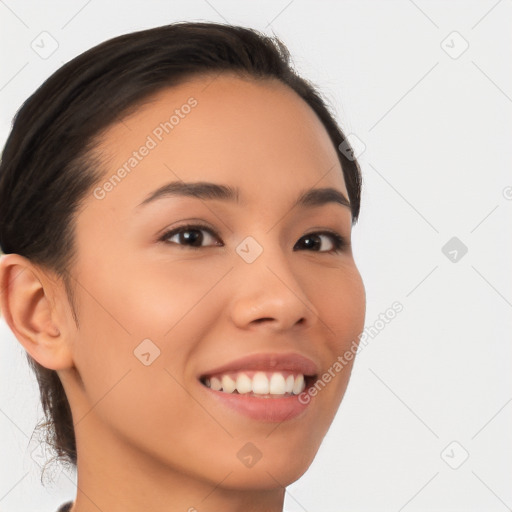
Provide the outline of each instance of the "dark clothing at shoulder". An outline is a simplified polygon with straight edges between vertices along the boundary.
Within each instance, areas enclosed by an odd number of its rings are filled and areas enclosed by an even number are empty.
[[[65,503],[56,511],[59,512],[69,512],[73,504],[73,501],[70,501]]]

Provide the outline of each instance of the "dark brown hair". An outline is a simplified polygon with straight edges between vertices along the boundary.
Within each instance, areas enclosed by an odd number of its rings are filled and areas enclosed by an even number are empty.
[[[344,151],[337,152],[342,168],[351,206],[352,223],[356,222],[359,214],[362,180],[358,161],[345,155],[350,146],[329,108],[312,83],[295,73],[287,48],[277,36],[269,37],[253,29],[216,23],[183,21],[168,25],[123,35],[104,42],[81,54],[64,65],[45,81],[24,103],[15,116],[11,132],[4,148],[0,165],[0,248],[5,254],[14,253],[22,255],[41,267],[51,271],[63,281],[77,327],[78,321],[70,271],[76,256],[74,240],[74,220],[82,202],[103,175],[101,164],[95,156],[94,150],[103,132],[161,89],[174,86],[194,76],[234,72],[241,77],[259,80],[276,79],[290,87],[312,108],[323,124],[336,148],[343,144]],[[37,378],[46,421],[38,426],[46,432],[46,440],[53,448],[58,460],[76,466],[77,458],[74,428],[70,406],[57,373],[40,365],[27,354],[27,359]]]

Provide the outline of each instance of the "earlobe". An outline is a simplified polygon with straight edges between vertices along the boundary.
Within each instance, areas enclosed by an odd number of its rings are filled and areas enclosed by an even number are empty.
[[[50,369],[62,369],[72,366],[73,361],[61,327],[65,325],[58,316],[52,302],[55,290],[49,280],[44,279],[43,272],[26,258],[17,254],[7,254],[0,257],[0,307],[5,320],[16,337],[33,359],[43,366]]]

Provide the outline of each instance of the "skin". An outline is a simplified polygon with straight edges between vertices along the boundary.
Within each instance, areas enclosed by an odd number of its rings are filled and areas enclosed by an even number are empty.
[[[101,201],[89,193],[76,219],[77,260],[72,272],[80,323],[75,325],[61,280],[15,253],[0,259],[1,283],[12,281],[1,299],[5,318],[21,344],[40,365],[57,370],[72,408],[78,452],[78,490],[72,512],[163,510],[170,511],[282,511],[286,486],[300,478],[312,462],[343,398],[352,368],[353,360],[313,398],[304,416],[278,424],[258,421],[215,405],[196,378],[198,374],[248,354],[297,352],[314,360],[324,373],[357,339],[365,324],[365,289],[350,246],[335,254],[330,236],[321,236],[317,252],[303,244],[293,249],[304,236],[328,228],[351,240],[350,209],[333,202],[316,208],[290,208],[300,193],[309,188],[332,187],[348,195],[336,150],[314,111],[293,91],[277,81],[253,82],[226,74],[215,77],[201,77],[162,92],[104,134],[98,149],[105,163],[106,180],[145,142],[147,136],[193,95],[199,104]],[[167,197],[136,210],[149,193],[167,182],[209,181],[239,188],[246,207],[217,200],[202,200],[192,197]],[[194,249],[176,235],[167,244],[156,239],[167,229],[193,219],[211,227],[216,235],[203,232],[203,247]],[[234,250],[246,236],[252,236],[264,250],[254,262],[247,264]],[[146,367],[133,352],[148,337],[160,350],[160,356]],[[258,463],[249,469],[237,458],[238,451],[250,441],[263,453]]]

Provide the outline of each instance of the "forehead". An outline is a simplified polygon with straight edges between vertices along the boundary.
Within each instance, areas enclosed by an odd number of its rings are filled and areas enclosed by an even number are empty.
[[[140,203],[154,187],[172,181],[208,181],[231,185],[240,189],[241,199],[246,204],[253,200],[261,205],[262,199],[271,202],[283,194],[294,196],[294,192],[314,187],[334,187],[348,195],[337,153],[323,125],[309,105],[291,89],[277,80],[256,80],[243,79],[235,75],[224,73],[217,76],[204,76],[191,79],[179,85],[159,91],[131,114],[115,124],[104,133],[99,149],[100,157],[105,164],[104,182],[115,174],[121,175],[121,179],[115,179],[103,203],[129,207]]]

